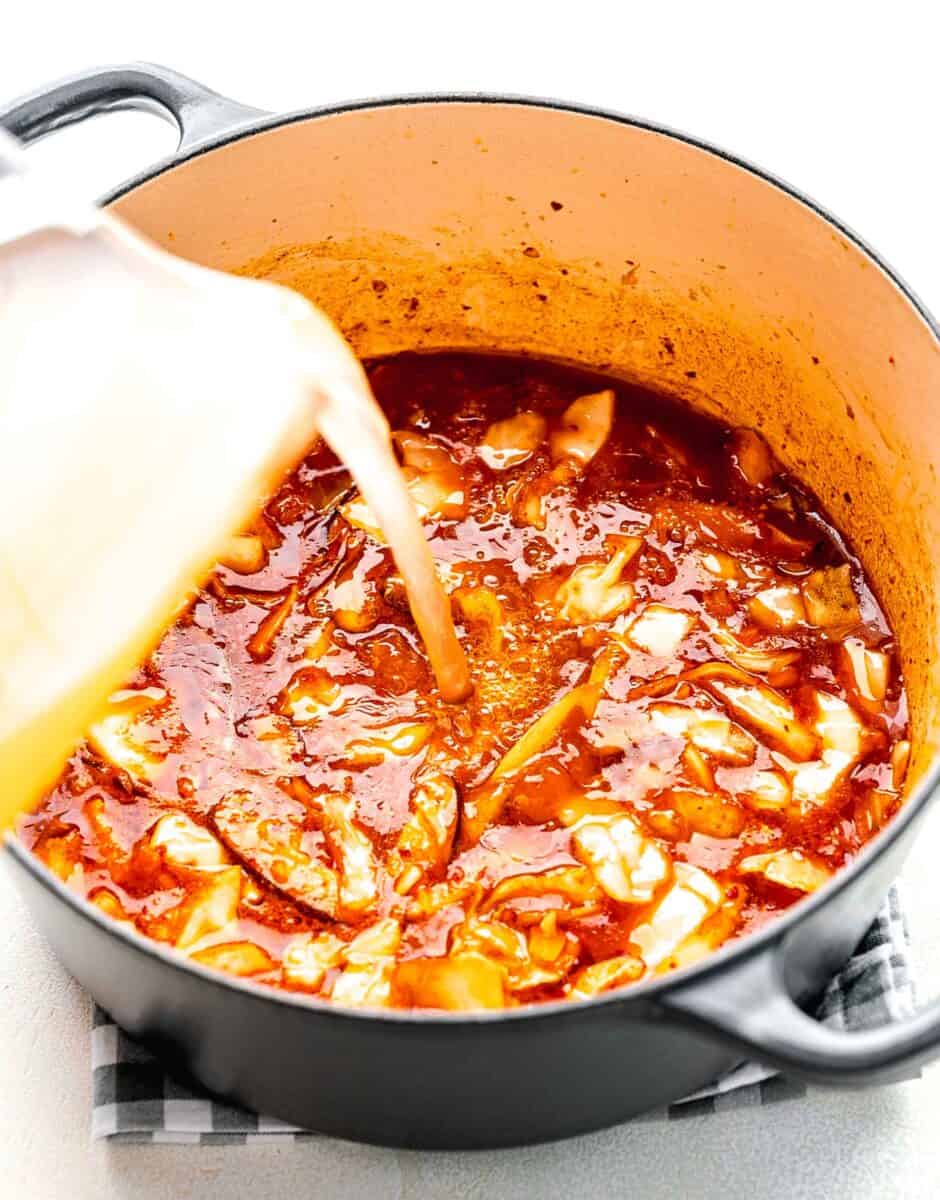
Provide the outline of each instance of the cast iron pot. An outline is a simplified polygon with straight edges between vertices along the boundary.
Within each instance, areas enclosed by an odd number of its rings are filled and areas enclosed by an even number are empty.
[[[276,117],[234,103],[166,69],[141,65],[90,72],[23,99],[0,114],[3,125],[26,142],[104,110],[147,107],[177,123],[179,153],[104,200],[161,245],[201,262],[289,282],[331,311],[362,356],[414,348],[486,347],[574,360],[679,394],[735,423],[760,426],[782,460],[816,491],[859,552],[897,630],[913,712],[915,746],[905,807],[849,868],[770,926],[689,969],[592,1000],[473,1015],[349,1011],[216,974],[112,922],[77,898],[12,839],[5,854],[37,921],[67,968],[127,1030],[154,1043],[216,1094],[316,1130],[371,1142],[420,1147],[483,1147],[554,1138],[607,1125],[686,1095],[749,1054],[814,1082],[848,1085],[885,1081],[934,1054],[940,1041],[940,1006],[878,1031],[848,1034],[821,1027],[804,1012],[864,933],[896,874],[939,779],[938,571],[929,550],[940,543],[940,498],[932,464],[940,459],[938,330],[925,309],[878,258],[833,218],[767,174],[687,137],[618,115],[545,101],[495,96],[419,96],[360,102]]]

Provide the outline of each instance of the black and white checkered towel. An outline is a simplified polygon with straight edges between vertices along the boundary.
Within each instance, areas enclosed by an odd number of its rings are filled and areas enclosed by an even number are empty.
[[[300,1139],[317,1135],[278,1120],[229,1106],[191,1089],[172,1077],[152,1054],[124,1034],[105,1012],[96,1009],[92,1039],[93,1093],[92,1136],[116,1141],[207,1144],[255,1140],[259,1138]],[[914,985],[909,959],[909,937],[897,890],[892,888],[880,913],[845,967],[830,983],[816,1016],[827,1024],[846,1030],[864,1029],[905,1018],[914,1012]],[[677,1103],[637,1119],[648,1121],[679,1118],[802,1097],[806,1088],[755,1063],[745,1062],[711,1085]]]

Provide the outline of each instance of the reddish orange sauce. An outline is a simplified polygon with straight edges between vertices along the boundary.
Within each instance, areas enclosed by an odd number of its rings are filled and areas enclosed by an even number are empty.
[[[324,447],[315,448],[267,506],[261,520],[168,632],[20,834],[36,854],[103,910],[210,966],[351,1005],[478,1008],[590,995],[685,964],[755,927],[826,881],[897,808],[907,760],[907,709],[892,633],[858,563],[810,494],[780,470],[755,432],[731,430],[657,395],[555,364],[492,355],[403,355],[371,364],[370,379],[395,431],[470,661],[476,690],[464,705],[440,701],[388,551],[350,495],[348,475]]]

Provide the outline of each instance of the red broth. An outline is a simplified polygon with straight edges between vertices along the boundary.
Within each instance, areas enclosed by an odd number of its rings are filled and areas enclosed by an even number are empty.
[[[826,882],[897,809],[909,749],[906,701],[892,633],[859,564],[811,495],[778,467],[756,430],[733,430],[663,397],[596,375],[538,360],[470,354],[403,355],[370,364],[370,380],[388,417],[471,664],[475,690],[463,705],[444,704],[437,692],[387,546],[341,465],[319,445],[283,485],[99,722],[20,836],[56,873],[109,915],[211,967],[351,1005],[473,1009],[588,996],[684,965],[752,929]]]

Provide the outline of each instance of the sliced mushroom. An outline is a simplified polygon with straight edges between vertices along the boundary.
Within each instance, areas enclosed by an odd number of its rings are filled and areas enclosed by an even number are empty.
[[[802,583],[802,594],[809,622],[836,635],[847,632],[862,622],[857,598],[852,585],[850,564],[846,563],[838,567],[828,567],[812,572]]]
[[[227,794],[212,811],[212,820],[222,839],[232,852],[244,860],[272,886],[294,900],[327,917],[336,918],[339,906],[339,879],[336,870],[318,856],[318,838],[305,832],[303,824],[306,813],[303,805],[285,798],[272,813],[272,806],[249,792],[238,791]]]

